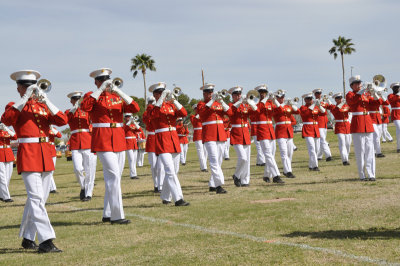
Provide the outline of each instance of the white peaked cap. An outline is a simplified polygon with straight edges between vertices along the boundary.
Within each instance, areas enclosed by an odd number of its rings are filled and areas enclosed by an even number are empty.
[[[205,85],[201,87],[200,86],[200,90],[214,90],[215,86],[214,84],[209,83],[205,83]]]
[[[355,82],[361,82],[361,78],[360,75],[358,75],[350,77],[349,81],[350,85]]]
[[[131,113],[124,113],[124,117],[127,116],[133,116],[133,114]]]
[[[255,90],[259,91],[260,90],[267,90],[268,92],[268,88],[266,84],[261,84],[263,85],[260,85],[256,87],[255,86]]]
[[[302,94],[302,98],[312,97],[311,98],[313,97],[313,93],[309,92],[311,93],[307,93],[303,95]]]
[[[393,89],[393,87],[398,86],[400,86],[400,82],[394,82],[396,83],[392,83],[390,86],[391,89]]]
[[[151,102],[156,100],[155,99],[154,96],[148,96],[147,98],[147,102]]]
[[[81,91],[75,91],[70,93],[66,96],[69,98],[75,97],[82,96],[83,92]]]
[[[178,121],[183,120],[183,118],[182,117],[178,117],[177,120]]]
[[[343,97],[342,94],[343,93],[335,93],[337,94],[333,94],[332,97],[332,98]]]
[[[155,84],[154,84],[149,87],[149,92],[154,92],[156,90],[161,89],[165,89],[167,85],[166,84],[165,82],[159,82]]]
[[[34,70],[20,70],[22,71],[18,71],[11,74],[10,77],[11,79],[16,81],[23,80],[28,80],[37,81],[40,77],[41,76],[39,72]]]
[[[95,70],[90,73],[90,77],[95,78],[102,76],[107,76],[111,75],[112,71],[110,68],[100,68],[102,69]]]
[[[239,86],[234,86],[236,87],[233,87],[229,89],[229,93],[232,94],[235,92],[242,92],[243,90],[243,88]]]
[[[318,89],[315,89],[312,91],[314,94],[318,92],[321,93],[322,93],[322,89],[320,88],[316,88]]]

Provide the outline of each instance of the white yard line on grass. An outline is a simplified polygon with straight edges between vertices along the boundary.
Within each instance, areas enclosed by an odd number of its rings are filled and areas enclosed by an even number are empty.
[[[163,219],[129,213],[124,214],[130,217],[135,217],[144,220],[150,221],[156,223],[168,224],[174,226],[190,228],[199,231],[212,234],[217,234],[231,236],[251,240],[256,242],[288,246],[295,247],[307,250],[319,251],[322,252],[335,255],[342,257],[356,260],[362,262],[374,263],[380,265],[393,265],[400,266],[400,263],[392,263],[382,259],[376,259],[365,256],[361,256],[355,255],[338,250],[326,248],[310,246],[310,245],[287,242],[276,240],[272,240],[261,237],[233,232],[204,227],[192,224],[181,223],[177,223],[170,220]],[[84,209],[68,206],[72,209],[77,210],[82,210]],[[96,212],[102,212],[97,210],[90,210]]]

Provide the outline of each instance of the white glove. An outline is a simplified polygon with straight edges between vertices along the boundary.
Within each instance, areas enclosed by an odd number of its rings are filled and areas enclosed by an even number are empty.
[[[177,109],[178,110],[179,110],[183,107],[182,106],[175,98],[173,101],[173,103]]]
[[[271,100],[275,99],[275,95],[272,93],[270,93],[268,99],[269,100]]]
[[[32,94],[35,89],[39,89],[36,84],[33,84],[28,87],[25,93],[21,99],[13,105],[14,108],[20,111],[23,109],[26,103],[32,95]]]
[[[224,101],[221,101],[221,106],[222,104],[223,109],[225,112],[229,110],[230,106],[229,108],[229,104],[228,106]]]
[[[310,110],[314,110],[315,106],[315,103],[314,103],[310,105],[309,108]]]
[[[105,90],[112,85],[112,80],[110,79],[105,81],[104,81],[100,87],[96,91],[91,94],[91,97],[95,98],[97,101],[98,99],[103,92]]]
[[[274,96],[272,100],[273,104],[274,104],[278,107],[282,106],[281,105]]]
[[[133,100],[133,99],[117,87],[115,85],[113,88],[113,92],[117,93],[124,101],[127,104],[131,104]]]
[[[138,128],[139,130],[140,126],[138,122],[134,122],[134,124],[137,130]]]
[[[380,97],[377,92],[374,91],[371,95],[372,95],[375,100],[378,100]]]
[[[214,100],[215,101],[218,97],[218,93],[213,92],[212,95],[212,100]]]
[[[51,129],[54,135],[57,135],[58,134],[58,130],[53,126],[51,126]]]
[[[269,99],[265,97],[263,100],[260,101],[264,104],[266,104],[266,103],[268,100]]]
[[[385,95],[381,94],[381,97],[383,101],[386,101],[387,99]]]
[[[7,132],[8,132],[9,135],[13,137],[15,134],[15,132],[14,132],[8,128],[5,124],[1,123],[0,124],[1,129]]]
[[[39,98],[41,102],[45,103],[48,108],[49,109],[51,114],[54,115],[58,113],[59,111],[59,109],[52,103],[51,102],[47,97],[47,95],[43,90],[39,90],[38,94],[38,98]]]
[[[365,94],[363,93],[367,90],[365,89],[361,89],[356,93],[360,95]]]
[[[257,106],[255,102],[252,100],[248,99],[247,102],[247,104],[251,107],[253,111],[256,111],[257,110]]]
[[[315,100],[315,106],[320,106],[320,100],[316,99],[318,100]]]
[[[326,102],[330,105],[332,105],[332,103],[328,97],[326,100]]]
[[[214,92],[213,95],[211,99],[206,105],[206,107],[207,105],[210,109],[211,107],[215,101],[216,97],[214,97]]]
[[[2,123],[0,123],[0,130],[5,130],[5,125]]]
[[[79,101],[76,101],[73,107],[74,108],[71,108],[69,112],[73,114],[74,114],[79,107]]]
[[[173,93],[171,92],[169,92],[166,97],[165,100],[169,102],[174,102],[176,99]]]
[[[243,103],[242,99],[239,99],[237,102],[233,103],[233,107],[234,105],[236,108],[240,108],[238,107]]]
[[[154,106],[161,107],[164,101],[164,100],[170,91],[168,90],[164,90],[161,95],[160,97],[155,104],[156,105]]]
[[[195,117],[197,119],[201,118],[200,117],[199,114],[196,114]]]
[[[326,110],[322,105],[318,105],[318,107],[321,112],[321,113],[325,113],[326,111]]]
[[[340,110],[343,106],[345,102],[343,100],[341,103],[337,105],[337,106]]]

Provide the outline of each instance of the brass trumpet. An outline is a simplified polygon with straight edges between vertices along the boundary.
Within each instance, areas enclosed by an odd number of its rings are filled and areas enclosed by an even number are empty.
[[[178,96],[182,95],[182,90],[179,86],[178,88],[174,83],[173,85],[174,87],[173,92],[172,92],[175,97],[180,97]]]
[[[298,103],[299,101],[299,97],[295,97],[293,100],[293,102]]]
[[[246,95],[246,99],[249,100],[255,101],[256,98],[259,98],[259,92],[256,90],[250,90]]]
[[[52,87],[51,82],[49,80],[45,79],[40,79],[37,84],[38,88],[42,90],[46,93],[50,92]]]
[[[135,122],[139,121],[139,116],[137,115],[136,114],[133,118],[134,123]]]
[[[118,88],[122,88],[123,84],[123,80],[121,78],[117,77],[113,79],[112,84],[112,85],[117,87]]]
[[[217,92],[217,95],[222,98],[225,98],[228,94],[228,90],[224,89],[222,90]]]

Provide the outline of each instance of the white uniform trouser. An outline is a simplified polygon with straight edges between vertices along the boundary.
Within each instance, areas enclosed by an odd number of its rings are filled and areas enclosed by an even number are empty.
[[[53,190],[55,191],[57,189],[56,186],[54,179],[54,171],[51,172],[50,183],[50,191],[54,191]],[[57,157],[55,156],[51,159],[53,159],[54,167],[56,167],[56,161]]]
[[[207,152],[203,145],[202,140],[197,140],[199,141],[195,141],[195,143],[196,149],[200,164],[200,169],[203,170],[207,169]]]
[[[238,157],[235,173],[234,175],[241,180],[241,184],[249,184],[250,178],[250,161],[251,145],[244,145],[236,144],[238,145],[233,145],[234,148]]]
[[[105,193],[104,202],[103,217],[110,217],[112,221],[115,220],[124,219],[125,217],[123,208],[121,186],[121,178],[123,167],[123,162],[125,162],[125,152],[123,151],[121,152],[96,152],[99,158],[103,165],[103,170],[105,185]]]
[[[351,144],[352,141],[351,134],[345,134],[339,133],[337,134],[338,140],[338,145],[342,161],[343,162],[348,162],[349,160],[349,156]]]
[[[13,162],[0,162],[0,198],[4,199],[4,200],[12,198],[10,196],[9,189],[9,185],[12,174],[13,168]]]
[[[164,200],[169,200],[171,199],[175,202],[181,199],[183,199],[183,195],[180,183],[177,175],[180,159],[180,153],[163,153],[158,155],[158,160],[160,160],[164,167],[165,172],[163,184],[163,188],[160,197]]]
[[[97,160],[97,156],[92,153],[90,149],[82,149],[78,150],[71,150],[74,170],[77,180],[82,190],[85,190],[85,197],[92,197],[94,185],[95,176]]]
[[[227,138],[226,143],[225,141],[225,145],[224,156],[223,154],[224,158],[225,159],[231,158],[230,157],[230,138]]]
[[[265,162],[265,158],[261,148],[261,146],[259,142],[258,140],[257,142],[257,136],[253,136],[253,139],[256,146],[257,155],[256,164],[264,164]]]
[[[181,164],[182,164],[186,163],[186,159],[188,148],[188,144],[182,144],[181,142],[180,147],[181,147],[180,160]]]
[[[293,139],[291,138],[281,138],[277,139],[277,140],[280,151],[280,154],[283,166],[283,172],[286,173],[292,172],[291,161],[292,163],[293,149],[294,151],[293,144]]]
[[[211,173],[211,175],[209,183],[209,187],[216,187],[220,186],[224,184],[224,175],[221,167],[225,149],[225,142],[215,141],[204,142],[204,146],[207,151]]]
[[[130,177],[136,177],[137,175],[136,167],[136,163],[138,152],[138,150],[129,149],[131,150],[127,150],[128,157],[128,161],[130,170]]]
[[[374,129],[373,136],[373,142],[375,153],[375,154],[379,154],[381,153],[381,149],[380,142],[382,134],[382,124],[373,124]]]
[[[319,128],[320,138],[319,138],[320,140],[318,144],[317,145],[317,155],[318,159],[322,159],[323,155],[325,155],[325,158],[331,157],[331,152],[327,140],[326,142],[327,130],[326,128]]]
[[[280,173],[276,163],[275,158],[273,155],[273,146],[274,140],[265,139],[259,141],[260,143],[261,148],[264,154],[265,160],[264,177],[273,177],[280,176]]]
[[[145,150],[141,149],[139,149],[138,152],[137,162],[137,166],[142,167],[144,162],[144,158]]]
[[[49,194],[50,182],[50,172],[22,172],[22,176],[26,188],[27,198],[21,223],[19,236],[27,239],[33,241],[35,240],[36,232],[39,243],[56,237],[53,227],[51,225],[45,206],[45,197]]]
[[[352,133],[352,137],[354,145],[354,150],[356,158],[359,175],[360,180],[366,177],[364,170],[365,168],[366,173],[369,178],[375,178],[375,161],[373,141],[373,133]]]
[[[393,122],[396,128],[396,137],[397,145],[397,149],[400,149],[400,120],[393,120]]]
[[[306,137],[305,138],[309,156],[309,168],[313,168],[318,167],[317,152],[316,146],[317,148],[319,141],[320,143],[320,138]]]
[[[385,141],[392,141],[393,139],[387,128],[388,126],[388,124],[387,123],[383,123],[382,126],[382,140]]]

